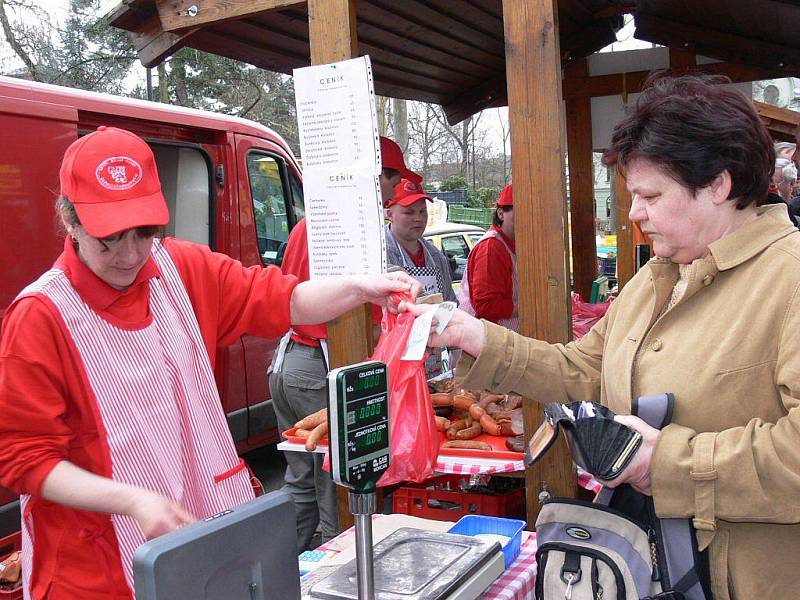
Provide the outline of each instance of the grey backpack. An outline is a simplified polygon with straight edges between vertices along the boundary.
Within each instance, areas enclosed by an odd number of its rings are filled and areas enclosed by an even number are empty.
[[[538,571],[535,592],[536,600],[639,600],[643,599],[676,600],[707,600],[700,579],[699,555],[693,529],[688,519],[660,519],[655,516],[652,497],[640,495],[626,484],[615,490],[604,488],[593,502],[570,499],[550,499],[543,504],[536,523]],[[673,398],[671,394],[638,398],[632,411],[652,426],[661,428],[670,422]],[[627,508],[631,497],[642,510],[635,511],[637,519],[613,507],[617,503]]]

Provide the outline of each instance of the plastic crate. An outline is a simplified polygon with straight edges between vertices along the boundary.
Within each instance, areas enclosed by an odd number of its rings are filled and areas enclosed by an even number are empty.
[[[16,532],[4,538],[0,539],[0,561],[3,560],[12,553],[21,549],[21,532]],[[21,585],[13,590],[4,590],[0,589],[0,600],[23,600],[23,593]]]
[[[481,534],[495,534],[505,536],[510,538],[508,542],[502,546],[505,567],[508,568],[519,555],[521,546],[521,534],[527,523],[522,520],[475,515],[468,515],[461,518],[454,526],[449,529],[448,533],[470,536]]]
[[[458,485],[461,479],[469,479],[469,476],[454,476],[445,478],[437,478],[435,482],[450,481],[452,489],[430,489],[423,486],[406,486],[396,489],[393,494],[393,511],[398,513],[436,520],[452,521],[468,515],[481,515],[501,517],[519,517],[525,515],[525,488],[515,489],[505,493],[493,495],[461,491]]]

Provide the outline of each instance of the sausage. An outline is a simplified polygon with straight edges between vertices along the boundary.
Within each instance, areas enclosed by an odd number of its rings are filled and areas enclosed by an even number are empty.
[[[454,396],[452,404],[457,409],[464,410],[468,410],[474,403],[475,405],[475,400],[471,397],[459,394]]]
[[[328,432],[328,424],[326,420],[312,430],[305,443],[305,447],[307,451],[314,451],[316,448],[318,443]]]
[[[472,404],[469,408],[469,414],[474,420],[478,421],[485,413],[484,409],[477,404]]]
[[[472,425],[471,419],[465,418],[453,422],[446,432],[447,437],[451,440],[456,439],[456,433],[461,430],[466,428]]]
[[[514,410],[523,407],[523,399],[521,396],[513,395],[508,395],[505,405],[506,410]]]
[[[467,390],[461,389],[459,393],[459,395],[465,396],[470,398],[476,402],[480,399],[481,393],[476,391]]]
[[[518,435],[514,437],[510,437],[506,439],[506,446],[509,450],[517,452],[525,452],[525,444],[524,435]]]
[[[295,423],[295,428],[301,429],[312,430],[324,422],[327,423],[327,408],[324,408],[310,415]]]
[[[512,421],[510,420],[505,420],[498,423],[500,430],[500,435],[509,436],[515,436],[518,434],[513,430]]]
[[[438,416],[434,416],[436,428],[439,431],[446,431],[451,425],[451,421],[444,417]]]
[[[453,396],[448,393],[441,392],[439,393],[430,394],[431,399],[433,407],[446,407],[453,406]]]
[[[482,433],[482,428],[479,422],[474,422],[473,424],[466,428],[457,431],[455,435],[456,439],[463,440],[471,439],[478,436]]]
[[[295,436],[301,438],[305,439],[309,437],[311,431],[306,429],[296,429],[294,433]]]
[[[452,440],[442,444],[441,448],[477,449],[475,450],[492,451],[493,449],[488,443],[480,441],[468,440]]]
[[[503,395],[495,394],[486,394],[479,400],[478,404],[485,409],[491,404],[497,403],[502,401],[505,397]]]
[[[487,414],[486,414],[480,418],[480,423],[482,427],[485,432],[491,435],[500,435],[501,428],[493,418]]]

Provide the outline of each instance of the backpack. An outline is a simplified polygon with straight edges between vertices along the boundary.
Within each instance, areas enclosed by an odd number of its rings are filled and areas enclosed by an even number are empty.
[[[555,498],[544,501],[536,523],[538,571],[535,592],[536,600],[708,600],[699,576],[703,569],[693,528],[689,519],[660,519],[656,517],[652,498],[638,493],[626,484],[615,489],[603,488],[593,502]],[[634,402],[633,413],[658,429],[670,422],[674,399],[670,393],[657,396],[641,397]]]

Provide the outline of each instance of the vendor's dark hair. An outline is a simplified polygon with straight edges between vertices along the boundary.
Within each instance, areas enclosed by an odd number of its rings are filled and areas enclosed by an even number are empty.
[[[503,213],[506,213],[513,209],[513,206],[496,206],[492,214],[492,224],[497,227],[501,227],[504,220],[499,218],[497,209],[502,209]]]
[[[773,144],[751,101],[737,89],[725,84],[731,81],[725,76],[686,75],[675,78],[656,73],[645,84],[634,111],[615,126],[610,146],[603,155],[603,164],[619,166],[623,174],[630,161],[641,158],[653,162],[679,183],[694,192],[709,185],[724,169],[730,173],[732,184],[729,199],[736,199],[736,208],[742,209],[752,204],[761,205],[766,201],[770,180],[774,170],[775,156]]]

